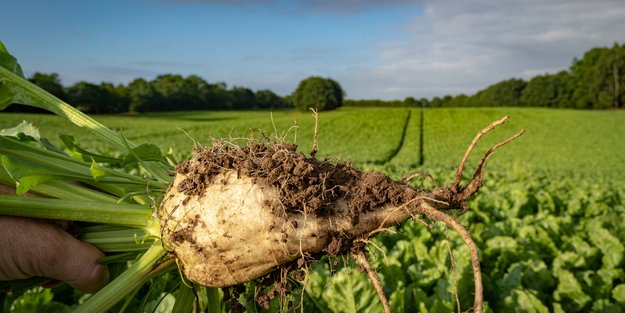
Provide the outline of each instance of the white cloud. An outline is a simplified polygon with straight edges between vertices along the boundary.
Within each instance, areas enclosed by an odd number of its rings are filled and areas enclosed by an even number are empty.
[[[425,1],[423,15],[416,17],[400,27],[410,38],[404,41],[383,43],[378,46],[381,65],[376,67],[352,69],[344,71],[339,78],[351,98],[367,98],[400,99],[407,96],[424,97],[441,96],[447,94],[472,93],[498,81],[514,77],[528,78],[535,74],[557,71],[568,68],[574,57],[582,57],[584,52],[595,46],[610,46],[614,41],[623,42],[625,38],[625,6],[620,0],[610,1],[560,0],[547,2],[536,0],[502,1],[432,1]]]

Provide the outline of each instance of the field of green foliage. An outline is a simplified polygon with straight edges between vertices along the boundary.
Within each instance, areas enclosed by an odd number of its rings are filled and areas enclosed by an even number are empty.
[[[486,307],[491,312],[625,312],[625,156],[625,111],[552,110],[531,108],[461,109],[343,109],[319,114],[318,144],[320,156],[351,162],[362,169],[380,170],[399,178],[407,173],[429,172],[442,184],[451,182],[457,165],[475,133],[494,120],[506,115],[512,116],[507,124],[484,136],[470,160],[467,173],[471,173],[478,160],[492,145],[523,129],[527,131],[525,135],[496,152],[487,167],[485,185],[469,203],[471,210],[461,218],[478,244],[484,279]],[[449,312],[457,310],[456,291],[463,311],[471,308],[473,285],[468,251],[456,234],[439,224],[429,228],[419,221],[411,221],[397,228],[397,233],[378,236],[371,246],[372,262],[378,271],[394,312]],[[95,116],[104,124],[122,131],[127,138],[139,143],[156,143],[166,152],[170,147],[180,159],[189,155],[195,142],[208,145],[211,138],[246,138],[250,136],[275,135],[297,143],[302,151],[310,152],[314,129],[314,120],[310,114],[287,111],[270,112],[181,112],[131,116]],[[293,311],[299,311],[302,304],[306,312],[381,312],[381,306],[372,285],[349,259],[340,259],[319,261],[311,268],[303,299],[295,295]],[[0,113],[0,129],[14,126],[25,118],[39,126],[43,135],[51,139],[59,132],[73,135],[82,146],[98,150],[97,144],[88,134],[82,133],[53,116]],[[27,294],[28,299],[15,304],[13,312],[42,311],[52,307],[62,313],[75,299],[66,295],[67,289],[54,289]],[[248,312],[262,312],[253,302],[251,289],[247,304]],[[413,184],[431,186],[430,180],[418,179]],[[159,289],[166,301],[167,288]],[[279,304],[277,298],[270,311],[275,311]],[[449,247],[453,254],[453,266],[450,258]]]

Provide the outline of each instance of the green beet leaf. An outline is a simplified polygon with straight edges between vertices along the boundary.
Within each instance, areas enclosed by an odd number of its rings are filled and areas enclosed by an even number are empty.
[[[115,164],[123,162],[121,159],[105,156],[90,152],[78,146],[75,141],[74,137],[69,135],[62,134],[58,136],[63,142],[67,150],[67,153],[73,157],[88,162],[94,160],[99,163],[106,163]]]
[[[359,273],[358,270],[351,268],[344,268],[333,275],[323,294],[323,299],[326,301],[328,308],[334,312],[356,313],[365,312],[383,312],[381,303],[375,290],[365,273]]]
[[[625,252],[625,248],[618,238],[613,235],[606,229],[601,226],[599,221],[588,223],[586,228],[589,234],[589,239],[594,245],[600,249],[603,255],[602,262],[604,268],[618,268],[622,263]]]
[[[620,307],[609,301],[611,300],[605,299],[599,299],[594,302],[592,307],[591,312],[612,313],[622,313],[623,311]]]
[[[31,188],[49,181],[52,177],[48,171],[38,168],[24,165],[11,159],[7,155],[2,155],[0,161],[3,167],[3,170],[7,172],[16,182],[16,194],[21,195],[27,193]]]
[[[593,299],[585,293],[584,293],[579,282],[572,273],[566,270],[562,270],[558,272],[557,277],[559,281],[557,288],[552,297],[561,304],[563,309],[568,312],[576,312],[580,311]]]
[[[0,67],[4,68],[12,73],[24,78],[23,72],[20,65],[18,64],[17,59],[10,54],[4,44],[0,40]],[[17,95],[11,85],[9,81],[4,79],[0,79],[0,110],[5,108],[15,101]]]
[[[17,59],[10,54],[7,49],[5,45],[0,41],[0,65],[15,74],[19,76],[24,77],[23,72],[21,67],[17,61]]]
[[[625,305],[625,282],[614,287],[612,291],[612,298],[617,302],[621,304]]]
[[[126,165],[142,161],[160,161],[164,160],[164,158],[159,147],[153,144],[143,144],[131,149],[122,162]]]
[[[407,308],[406,297],[406,289],[401,281],[400,281],[395,288],[391,289],[394,291],[390,294],[389,299],[389,305],[391,308],[392,312],[408,312]]]
[[[527,290],[519,289],[515,289],[510,292],[510,295],[504,298],[502,306],[499,308],[502,312],[535,313],[549,313],[549,309],[542,303],[535,293]]]

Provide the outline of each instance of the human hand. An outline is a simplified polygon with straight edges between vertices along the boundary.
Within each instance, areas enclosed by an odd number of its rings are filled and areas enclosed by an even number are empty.
[[[67,232],[69,223],[57,223],[45,220],[6,216],[0,216],[0,281],[22,279],[33,277],[47,277],[62,281],[79,290],[89,293],[96,292],[107,284],[109,276],[107,266],[97,262],[104,254],[95,247],[79,240]],[[0,190],[1,194],[7,190]]]
[[[108,270],[106,266],[97,262],[103,255],[101,251],[89,244],[80,241],[68,233],[59,226],[49,221],[9,216],[0,216],[0,280],[24,279],[37,276],[53,278],[67,283],[74,288],[85,292],[92,293],[102,288],[108,281]]]

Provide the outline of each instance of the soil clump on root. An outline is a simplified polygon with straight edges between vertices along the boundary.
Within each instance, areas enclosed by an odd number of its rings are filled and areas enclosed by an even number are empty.
[[[269,143],[255,142],[243,147],[233,146],[217,140],[211,147],[198,150],[194,161],[182,163],[176,168],[176,172],[189,176],[177,190],[189,195],[197,195],[202,194],[206,185],[210,184],[213,176],[225,169],[236,170],[238,175],[243,175],[256,179],[262,179],[269,182],[280,190],[281,208],[286,212],[300,213],[304,212],[313,216],[329,216],[343,213],[336,210],[336,202],[341,198],[350,204],[348,214],[356,218],[361,212],[369,212],[379,205],[390,201],[394,204],[399,204],[404,200],[402,196],[403,188],[398,188],[398,182],[394,182],[382,173],[376,172],[361,172],[350,164],[333,163],[327,160],[321,161],[298,152],[296,145],[287,143]],[[404,187],[411,188],[401,182]]]

